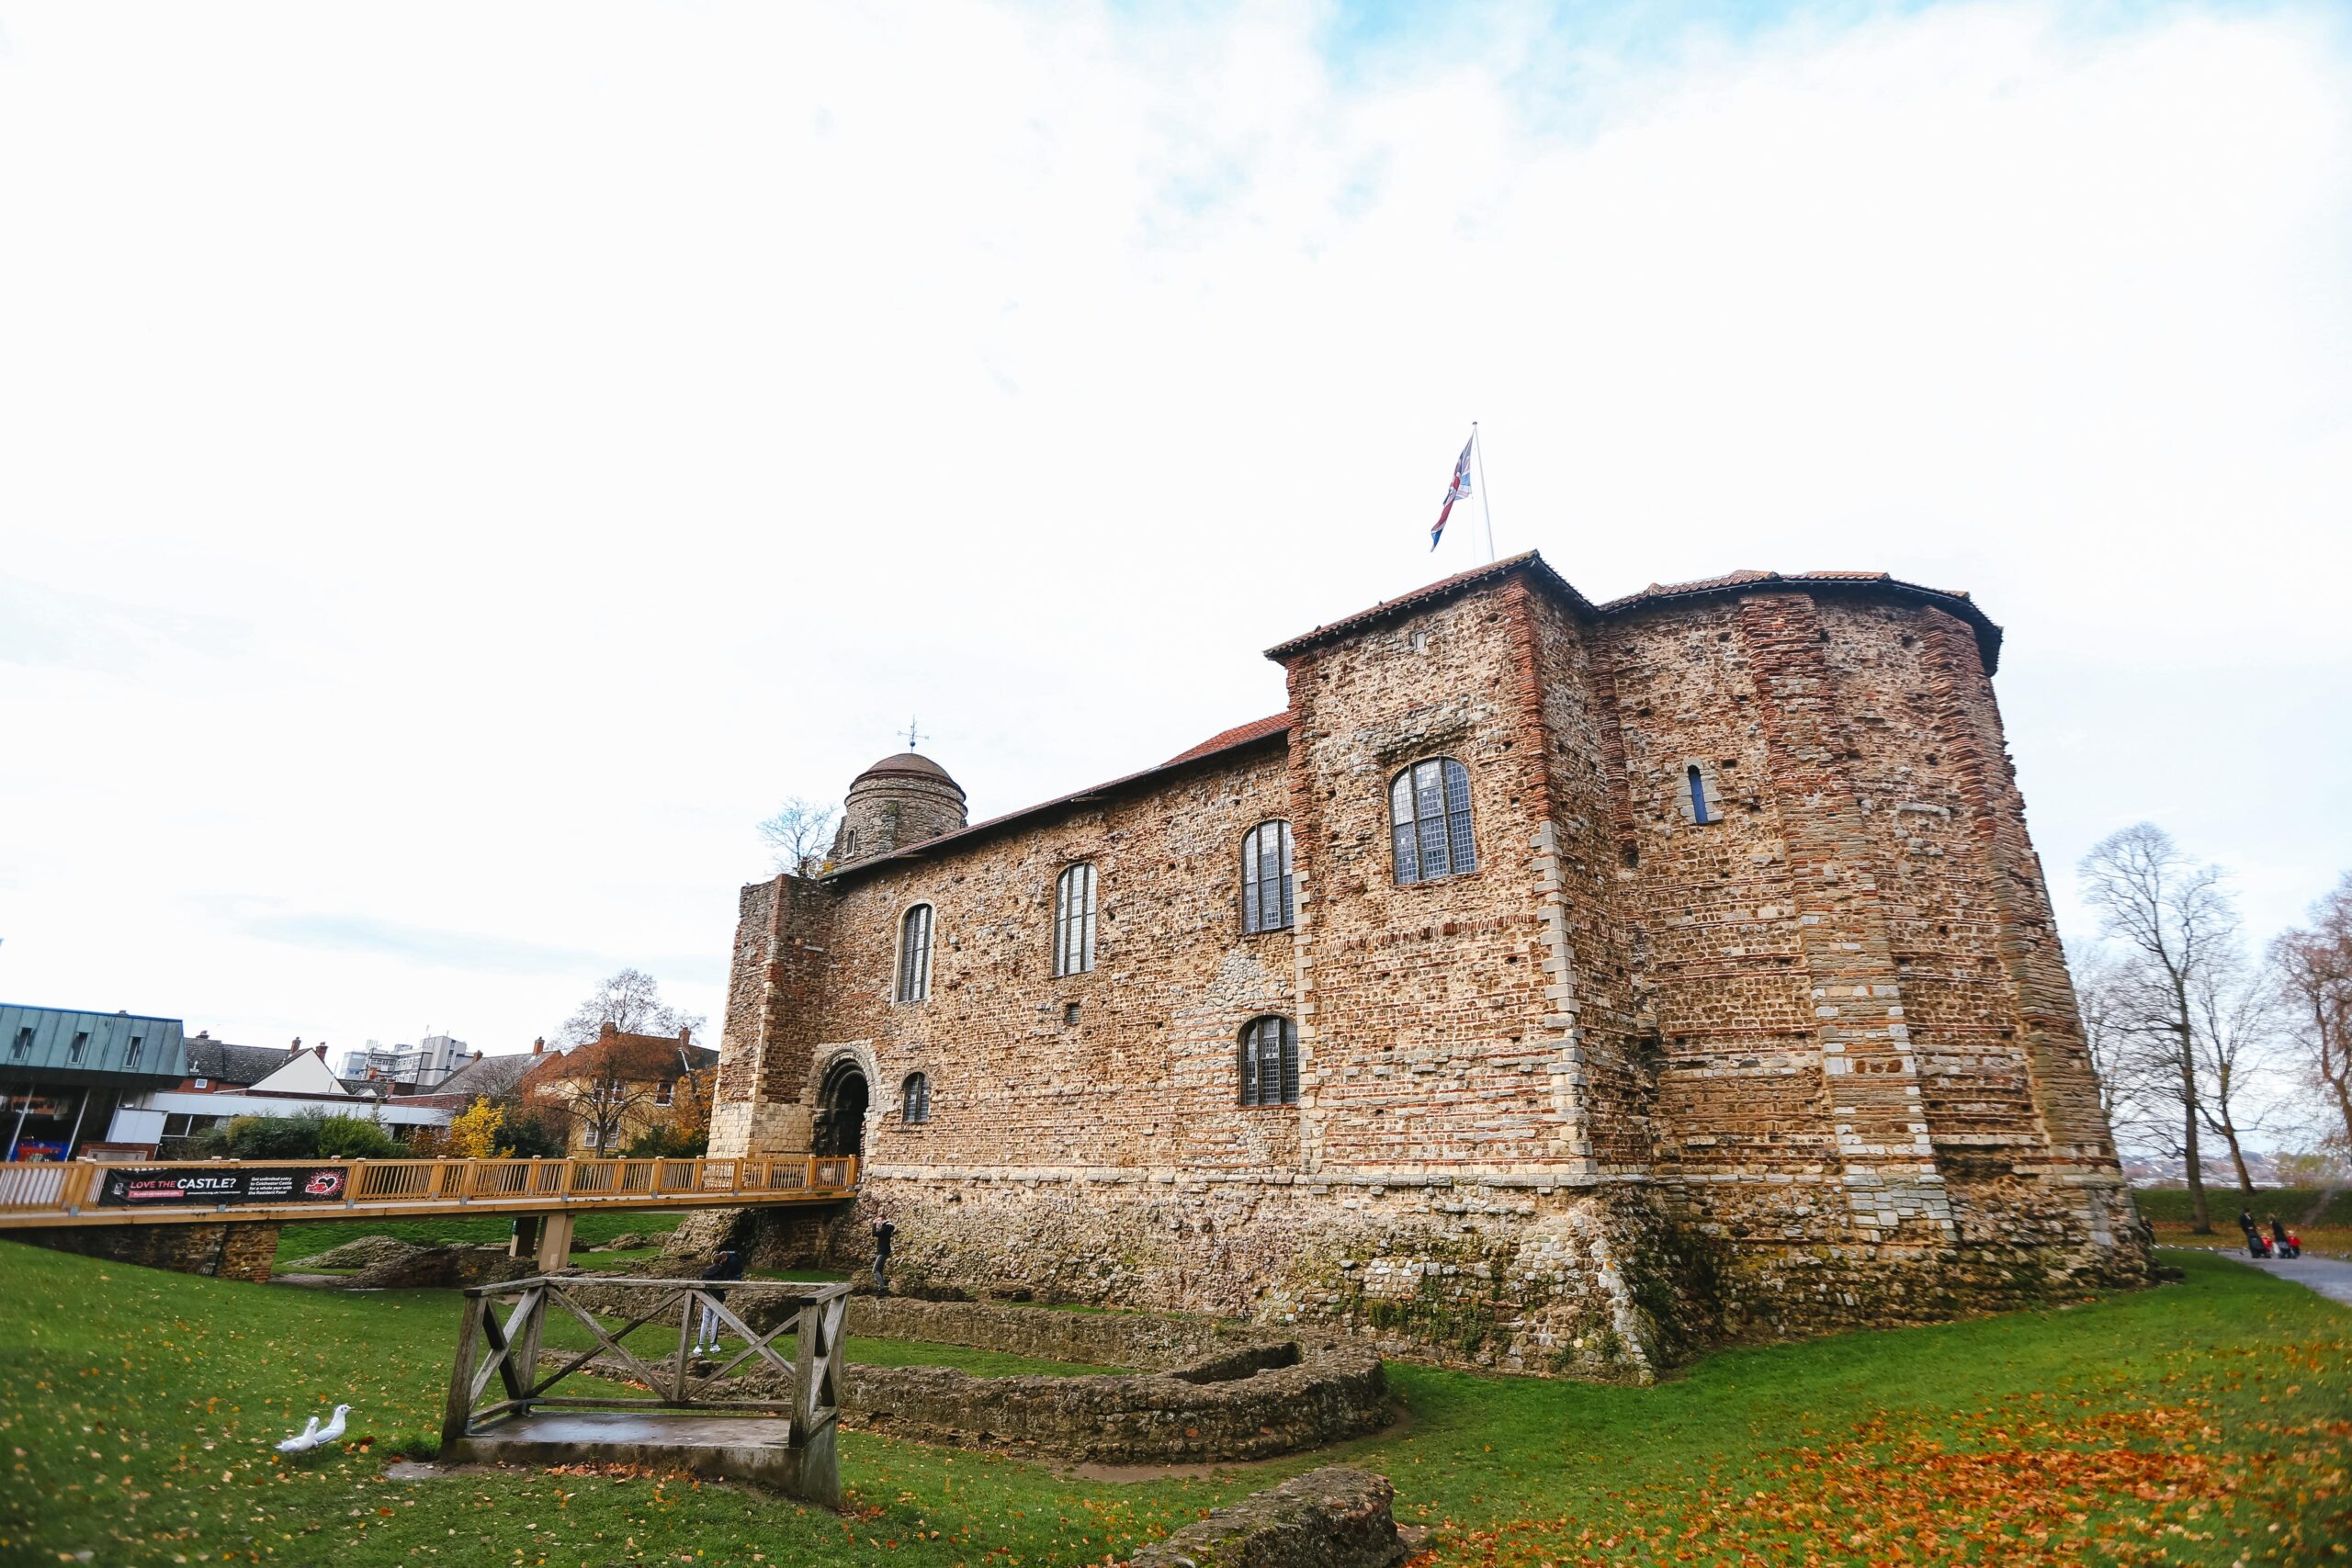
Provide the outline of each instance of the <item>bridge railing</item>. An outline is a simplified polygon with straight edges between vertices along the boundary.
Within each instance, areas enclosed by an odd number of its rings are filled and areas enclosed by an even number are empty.
[[[527,1212],[609,1205],[634,1207],[662,1200],[719,1205],[731,1197],[844,1196],[855,1189],[858,1161],[850,1156],[792,1156],[776,1158],[458,1158],[282,1161],[215,1160],[134,1165],[88,1162],[0,1164],[0,1224],[74,1216],[96,1224],[141,1213],[190,1214],[250,1210],[328,1216],[339,1210],[451,1212],[476,1206]]]

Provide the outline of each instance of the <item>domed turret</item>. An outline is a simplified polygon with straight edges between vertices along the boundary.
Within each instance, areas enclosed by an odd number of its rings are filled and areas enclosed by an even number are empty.
[[[845,865],[959,830],[967,825],[965,793],[939,763],[910,750],[882,760],[863,772],[850,787],[830,859],[835,866]]]

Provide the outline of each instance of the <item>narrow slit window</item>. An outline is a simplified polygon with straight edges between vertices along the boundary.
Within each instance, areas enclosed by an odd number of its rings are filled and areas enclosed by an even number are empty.
[[[1391,784],[1392,844],[1396,883],[1405,885],[1467,874],[1476,869],[1467,771],[1460,761],[1447,757],[1419,761],[1397,775]]]
[[[1239,1103],[1246,1108],[1297,1104],[1299,1098],[1299,1073],[1295,1023],[1288,1018],[1271,1015],[1252,1020],[1242,1031],[1238,1045]]]
[[[20,1026],[13,1042],[11,1055],[13,1060],[22,1060],[28,1056],[35,1032],[32,1026]]]
[[[1054,976],[1059,976],[1090,972],[1094,966],[1095,924],[1097,907],[1095,867],[1089,863],[1080,863],[1067,868],[1057,881]]]
[[[1294,922],[1293,838],[1288,822],[1273,821],[1260,825],[1244,837],[1242,875],[1244,930],[1249,934],[1289,929]]]
[[[899,1003],[923,1002],[928,999],[932,953],[933,909],[929,904],[918,904],[907,910],[902,919],[896,999]]]
[[[143,1036],[132,1036],[130,1041],[124,1065],[126,1068],[134,1068],[138,1066],[143,1048]]]
[[[902,1120],[909,1123],[926,1123],[930,1118],[931,1094],[927,1075],[918,1072],[909,1076],[905,1080],[902,1092]]]
[[[69,1065],[80,1065],[85,1055],[90,1036],[86,1031],[74,1034],[70,1051]]]
[[[1702,769],[1695,762],[1687,767],[1687,778],[1693,824],[1705,825],[1713,820],[1709,808]]]

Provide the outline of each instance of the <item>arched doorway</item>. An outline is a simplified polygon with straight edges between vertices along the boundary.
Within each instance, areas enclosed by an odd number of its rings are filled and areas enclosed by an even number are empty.
[[[854,1060],[843,1059],[829,1069],[820,1087],[813,1130],[813,1152],[820,1156],[862,1156],[863,1129],[870,1100],[870,1088],[865,1073]]]

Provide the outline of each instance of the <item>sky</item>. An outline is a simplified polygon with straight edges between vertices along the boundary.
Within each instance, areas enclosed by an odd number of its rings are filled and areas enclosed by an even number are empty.
[[[249,1043],[458,1036],[491,1052],[526,1048],[616,967],[644,967],[686,1009],[719,1015],[739,887],[773,869],[752,826],[788,795],[833,800],[914,721],[980,818],[1141,768],[1283,703],[1272,643],[1486,558],[1475,508],[1431,554],[1426,529],[1471,420],[1481,421],[1496,547],[1544,554],[1593,599],[1736,569],[1866,568],[1972,592],[2008,633],[1997,685],[2035,835],[2070,943],[2093,935],[2071,869],[2099,836],[2144,818],[2228,869],[2254,939],[2278,929],[2351,865],[2352,14],[2339,6],[992,6],[0,4],[0,998],[166,1015]]]

